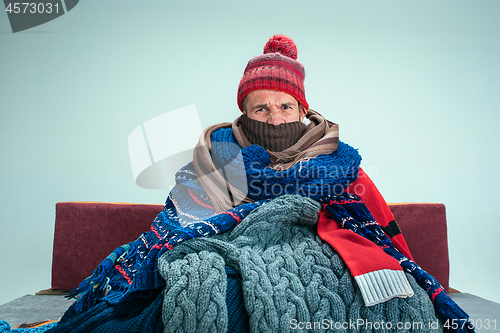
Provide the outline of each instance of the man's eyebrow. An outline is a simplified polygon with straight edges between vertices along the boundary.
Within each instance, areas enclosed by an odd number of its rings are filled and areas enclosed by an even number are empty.
[[[266,108],[269,106],[265,103],[261,103],[263,104],[259,104],[252,107],[252,109],[255,109]]]

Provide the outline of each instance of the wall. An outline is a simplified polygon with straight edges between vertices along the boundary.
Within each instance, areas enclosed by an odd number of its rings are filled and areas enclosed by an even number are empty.
[[[341,139],[358,148],[363,156],[363,165],[389,202],[442,202],[447,206],[452,287],[500,302],[498,254],[500,250],[496,206],[500,184],[495,168],[499,164],[500,86],[500,1],[340,1],[308,2],[298,1],[248,2],[85,0],[60,18],[26,31],[12,34],[6,13],[0,13],[0,223],[0,304],[29,293],[49,288],[55,205],[58,201],[93,201],[163,203],[167,194],[166,190],[146,190],[135,185],[128,154],[127,139],[132,130],[153,117],[190,104],[196,104],[203,128],[215,122],[232,121],[239,113],[236,103],[236,89],[247,61],[260,53],[267,39],[277,32],[292,36],[298,46],[299,58],[306,68],[306,91],[310,106],[340,125]]]

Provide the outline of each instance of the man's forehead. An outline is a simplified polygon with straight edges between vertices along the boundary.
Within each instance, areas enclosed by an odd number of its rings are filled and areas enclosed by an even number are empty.
[[[247,102],[251,102],[253,104],[261,104],[265,105],[272,104],[297,104],[298,102],[294,97],[286,93],[280,91],[272,90],[257,90],[248,94],[245,98]]]

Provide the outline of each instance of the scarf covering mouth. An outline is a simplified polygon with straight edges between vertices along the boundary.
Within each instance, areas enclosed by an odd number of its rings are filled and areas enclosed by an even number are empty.
[[[292,146],[300,139],[306,128],[306,124],[301,121],[296,121],[283,123],[276,125],[250,118],[244,114],[239,117],[239,124],[241,127],[243,132],[250,142],[262,146],[265,150],[275,152],[280,152]]]
[[[246,136],[242,128],[240,115],[232,124],[227,122],[208,127],[201,135],[193,155],[193,162],[195,170],[201,184],[209,196],[217,212],[222,212],[232,208],[241,203],[249,203],[254,201],[245,195],[246,185],[241,182],[241,177],[234,174],[228,175],[220,171],[224,167],[213,162],[211,153],[212,149],[211,135],[219,129],[231,127],[236,143],[215,143],[219,145],[225,145],[226,150],[234,151],[233,166],[239,165],[237,174],[245,172],[241,153],[235,152],[254,144]],[[320,155],[327,155],[337,150],[339,142],[339,125],[329,121],[316,111],[309,109],[306,116],[310,122],[296,143],[282,151],[276,152],[266,150],[269,155],[272,169],[279,171],[288,170],[295,165],[312,159]]]

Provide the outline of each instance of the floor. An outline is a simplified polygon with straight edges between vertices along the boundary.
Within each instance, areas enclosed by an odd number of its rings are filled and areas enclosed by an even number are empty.
[[[500,304],[495,302],[490,301],[468,293],[452,293],[450,295],[453,299],[463,310],[467,312],[478,333],[500,332]]]
[[[26,295],[0,306],[0,319],[9,323],[11,327],[25,322],[29,323],[46,320],[57,320],[63,315],[66,310],[75,300],[67,300],[64,296],[46,295]]]
[[[27,295],[0,306],[0,319],[8,322],[12,327],[16,325],[27,321],[29,323],[44,320],[56,320],[60,318],[68,307],[72,304],[73,300],[67,300],[64,296],[46,295]],[[468,293],[452,293],[451,295],[457,304],[468,313],[476,328],[476,332],[481,333],[487,333],[500,332],[500,304],[486,300]]]

